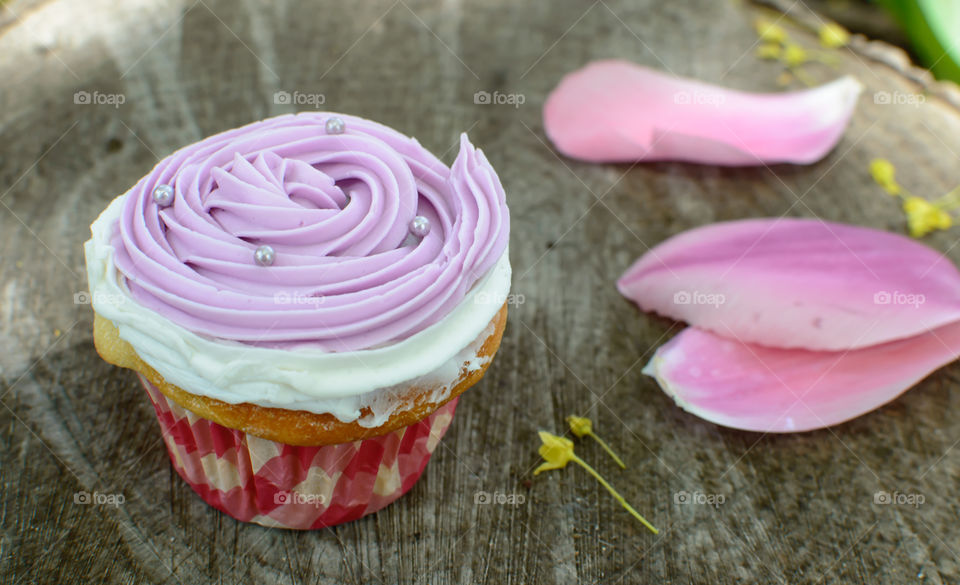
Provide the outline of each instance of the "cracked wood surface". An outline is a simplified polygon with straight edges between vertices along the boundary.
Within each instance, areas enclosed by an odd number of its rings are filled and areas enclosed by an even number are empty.
[[[918,195],[937,196],[959,184],[960,120],[954,86],[934,83],[892,47],[857,38],[835,69],[817,64],[807,70],[819,82],[850,72],[867,86],[848,132],[836,150],[816,165],[729,169],[678,164],[589,165],[558,157],[545,141],[539,108],[560,76],[592,59],[614,56],[746,90],[776,90],[777,65],[754,58],[753,17],[792,9],[791,35],[812,47],[817,17],[795,2],[608,0],[599,1],[411,0],[364,2],[227,0],[90,2],[23,0],[0,9],[0,326],[0,583],[721,583],[742,582],[891,584],[960,582],[960,526],[955,496],[960,474],[959,366],[948,366],[887,407],[836,428],[792,436],[767,436],[718,428],[678,409],[640,369],[653,348],[678,331],[679,325],[638,312],[616,292],[613,282],[635,257],[673,233],[711,221],[778,215],[817,217],[903,232],[898,204],[873,185],[866,168],[874,156],[893,159],[901,182]],[[90,306],[74,304],[74,293],[86,289],[81,245],[95,216],[166,154],[212,133],[294,109],[274,102],[275,91],[324,95],[325,108],[370,117],[414,136],[449,164],[461,130],[484,149],[505,184],[513,220],[514,291],[525,301],[512,309],[501,350],[485,379],[464,395],[450,431],[410,494],[376,515],[336,528],[302,534],[240,524],[205,505],[171,469],[151,407],[132,374],[99,361],[92,344]],[[533,476],[539,429],[562,431],[566,414],[585,414],[629,464],[621,471],[590,441],[577,447],[662,533],[650,535],[579,468]],[[525,95],[520,107],[474,104],[473,93],[482,90]],[[876,91],[927,94],[920,107],[876,104]],[[77,90],[125,96],[119,107],[74,104]],[[874,505],[877,490],[924,496],[921,506]],[[523,493],[523,505],[476,505],[475,492]],[[119,507],[74,504],[80,490],[125,496]],[[960,261],[956,230],[928,237],[927,243]],[[724,495],[721,507],[677,503],[680,492]]]

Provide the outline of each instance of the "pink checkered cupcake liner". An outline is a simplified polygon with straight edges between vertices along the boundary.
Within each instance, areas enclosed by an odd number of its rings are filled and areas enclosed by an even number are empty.
[[[347,443],[321,446],[293,446],[264,439],[200,417],[169,399],[144,377],[139,376],[154,407],[174,468],[205,502],[236,519],[266,526],[305,530],[321,528],[351,521],[381,509],[400,497],[416,483],[436,447],[451,423],[458,399],[452,400],[421,421],[385,435]]]

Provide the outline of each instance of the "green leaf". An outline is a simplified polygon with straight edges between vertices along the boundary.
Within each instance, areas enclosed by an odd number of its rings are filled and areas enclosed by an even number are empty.
[[[924,64],[938,78],[951,80],[960,83],[960,38],[955,31],[960,31],[960,3],[955,0],[876,0],[889,11],[904,29],[912,44],[914,50]]]

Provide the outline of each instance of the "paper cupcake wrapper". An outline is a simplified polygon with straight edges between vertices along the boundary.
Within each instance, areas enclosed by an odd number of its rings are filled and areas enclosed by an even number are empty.
[[[452,400],[419,422],[385,435],[347,443],[321,446],[293,446],[260,438],[200,417],[169,399],[147,380],[139,376],[156,412],[173,466],[184,480],[210,505],[239,520],[268,526],[295,529],[316,529],[351,521],[381,509],[401,496],[415,484],[451,422],[458,399]]]

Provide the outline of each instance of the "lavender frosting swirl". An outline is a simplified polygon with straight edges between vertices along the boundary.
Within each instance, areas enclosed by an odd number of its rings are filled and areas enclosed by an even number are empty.
[[[160,163],[128,192],[113,240],[116,266],[135,300],[196,334],[268,347],[309,346],[332,352],[374,348],[402,340],[441,320],[493,266],[506,250],[510,222],[503,189],[485,156],[461,135],[460,153],[449,168],[412,139],[375,122],[342,114],[303,113],[276,117],[213,136],[175,152]],[[176,192],[173,204],[162,208],[151,197],[155,186],[171,184]],[[432,228],[422,239],[409,234],[409,222],[418,215],[428,219]],[[264,267],[253,261],[256,248],[267,244],[275,250],[275,263]],[[346,123],[342,134],[328,134],[324,124],[334,115]]]

